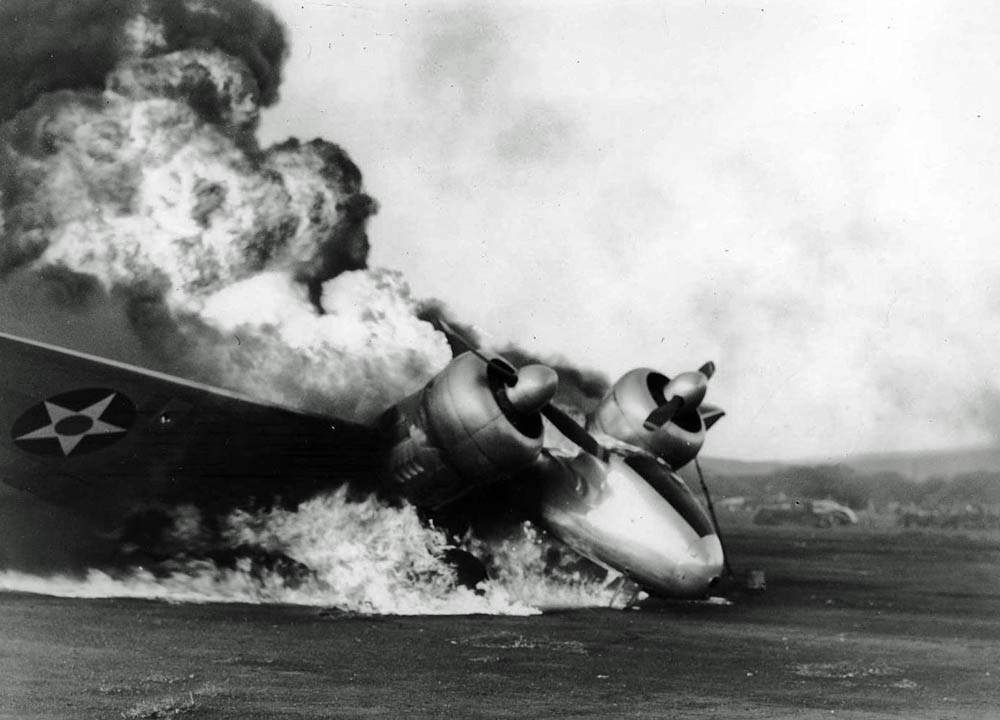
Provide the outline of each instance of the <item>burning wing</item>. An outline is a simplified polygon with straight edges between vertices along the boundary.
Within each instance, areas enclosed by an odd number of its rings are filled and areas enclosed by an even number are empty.
[[[650,370],[633,371],[617,382],[587,423],[611,447],[605,447],[586,429],[551,404],[558,379],[549,367],[530,365],[517,369],[499,358],[486,358],[477,350],[457,356],[422,389],[385,411],[376,429],[260,403],[237,394],[0,333],[0,478],[55,504],[68,506],[102,527],[118,528],[147,508],[194,505],[204,517],[221,517],[235,508],[282,502],[290,507],[321,492],[346,483],[394,499],[405,498],[433,518],[449,512],[472,519],[477,498],[488,502],[483,518],[534,519],[581,555],[625,574],[647,588],[665,595],[703,595],[722,571],[722,551],[718,536],[696,499],[672,469],[696,456],[706,428],[722,411],[700,407],[710,370],[682,374],[670,381]],[[544,448],[544,417],[582,449],[575,457],[562,457]]]
[[[278,499],[293,504],[326,488],[351,480],[369,481],[380,453],[377,435],[371,429],[259,403],[218,389],[0,333],[0,477],[9,485],[32,493],[49,502],[69,507],[101,525],[115,526],[133,509],[147,505],[192,503],[203,510],[224,512],[234,507]]]

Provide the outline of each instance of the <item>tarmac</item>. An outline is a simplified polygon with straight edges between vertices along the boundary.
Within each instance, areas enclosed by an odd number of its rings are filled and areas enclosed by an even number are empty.
[[[727,602],[677,603],[648,600],[631,610],[594,609],[552,610],[539,616],[367,617],[293,606],[178,604],[141,600],[79,600],[0,592],[0,718],[354,718],[377,717],[440,718],[1000,718],[1000,536],[852,529],[760,528],[748,526],[726,532],[727,549],[739,577],[750,569],[765,570],[766,590],[733,588]]]

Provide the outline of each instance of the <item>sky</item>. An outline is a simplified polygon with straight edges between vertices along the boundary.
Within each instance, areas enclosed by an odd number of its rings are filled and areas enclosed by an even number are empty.
[[[513,343],[535,354],[616,377],[637,365],[671,374],[716,362],[707,400],[729,412],[710,432],[704,453],[728,458],[838,461],[856,453],[964,447],[1000,442],[1000,328],[1000,252],[994,249],[1000,180],[1000,100],[993,81],[1000,66],[1000,8],[965,2],[960,14],[944,3],[553,2],[298,2],[263,0],[281,17],[290,47],[277,102],[262,111],[261,144],[322,137],[341,144],[360,167],[381,210],[369,221],[370,265],[402,271],[417,298],[437,298],[495,349]],[[0,283],[0,328],[98,353],[117,336],[116,358],[144,365],[147,355],[116,300],[90,307],[92,318],[33,306],[41,294],[31,273],[16,273]],[[45,197],[67,201],[84,218],[104,218],[127,241],[134,218],[79,208],[73,183]],[[275,209],[236,206],[247,177],[239,181],[219,225]],[[254,170],[254,163],[229,165],[225,153],[202,158],[203,171]],[[74,142],[49,165],[77,167]],[[375,388],[331,367],[325,378]],[[95,2],[98,25],[115,11]],[[363,316],[367,294],[351,300]],[[263,29],[248,22],[248,42]],[[73,177],[103,187],[100,176]]]
[[[996,250],[1000,177],[1000,95],[995,81],[1000,64],[1000,7],[967,3],[959,14],[947,3],[592,2],[480,3],[275,2],[270,3],[287,26],[291,45],[279,102],[263,115],[262,138],[325,136],[349,150],[381,208],[371,223],[372,264],[403,270],[416,295],[439,298],[496,347],[509,342],[616,376],[634,366],[652,366],[670,375],[713,359],[719,367],[707,397],[729,413],[711,432],[705,452],[728,457],[836,460],[851,453],[941,448],[995,442],[1000,436],[1000,375],[994,353],[1000,346],[1000,251]]]

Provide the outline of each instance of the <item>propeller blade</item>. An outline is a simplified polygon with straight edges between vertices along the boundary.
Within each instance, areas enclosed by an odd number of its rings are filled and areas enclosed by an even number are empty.
[[[508,387],[514,387],[518,382],[519,376],[517,371],[513,369],[503,361],[495,358],[489,359],[476,350],[471,350],[475,355],[486,362],[488,367],[499,375],[502,382]]]
[[[460,342],[471,352],[485,363],[496,372],[507,386],[512,387],[517,384],[518,378],[517,371],[512,369],[505,363],[495,358],[490,358],[485,355],[470,341],[461,334],[455,330],[444,320],[439,318],[438,323],[443,331]]]
[[[544,416],[565,436],[586,452],[606,462],[608,458],[608,451],[583,427],[564,412],[549,403],[556,390],[559,377],[547,366],[525,366],[526,388],[507,395],[514,408],[522,412],[537,410]],[[437,322],[442,330],[456,339],[499,374],[508,387],[515,388],[519,378],[519,372],[500,360],[486,357],[476,346],[455,330],[444,320],[439,318]]]
[[[651,431],[655,431],[671,420],[684,405],[684,400],[679,396],[675,395],[666,402],[655,409],[648,415],[644,422],[644,429]]]
[[[709,361],[699,368],[699,372],[706,376],[706,378],[711,379],[717,369],[713,361]]]
[[[710,429],[715,423],[725,415],[725,411],[716,406],[705,403],[702,403],[699,407],[698,411],[702,418],[706,430]]]
[[[565,436],[586,452],[602,460],[607,461],[607,452],[588,431],[567,414],[549,403],[541,409],[541,413]]]

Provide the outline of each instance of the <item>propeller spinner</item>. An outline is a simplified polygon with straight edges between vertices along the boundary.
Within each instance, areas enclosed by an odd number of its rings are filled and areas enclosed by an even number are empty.
[[[682,480],[675,476],[667,463],[696,455],[706,428],[698,409],[715,366],[708,362],[695,372],[682,373],[671,381],[655,371],[640,368],[626,375],[602,402],[604,424],[599,416],[594,427],[603,433],[646,449],[666,462],[641,453],[612,452],[601,445],[589,431],[551,403],[558,387],[558,377],[550,367],[532,364],[517,369],[501,359],[488,357],[443,321],[439,326],[485,364],[488,383],[501,412],[516,427],[539,427],[543,416],[584,452],[568,459],[548,456],[541,478],[540,515],[552,533],[588,558],[620,570],[653,591],[669,595],[704,595],[718,575],[724,560],[718,535]],[[638,430],[642,437],[623,437],[609,431],[609,425],[630,434]],[[697,422],[697,429],[685,428],[691,415]]]
[[[707,384],[716,370],[713,361],[708,361],[697,370],[682,373],[667,382],[662,391],[663,402],[648,415],[643,424],[644,428],[649,431],[655,431],[672,420],[681,410],[696,411],[704,398],[707,390]]]
[[[516,369],[500,358],[489,358],[477,347],[443,320],[438,319],[441,329],[463,344],[467,349],[486,363],[488,375],[493,374],[504,386],[503,393],[496,393],[497,401],[505,412],[512,410],[519,416],[534,416],[536,412],[544,416],[565,436],[586,452],[603,460],[607,458],[607,452],[587,430],[563,411],[550,403],[558,388],[558,374],[546,365],[533,364]]]

